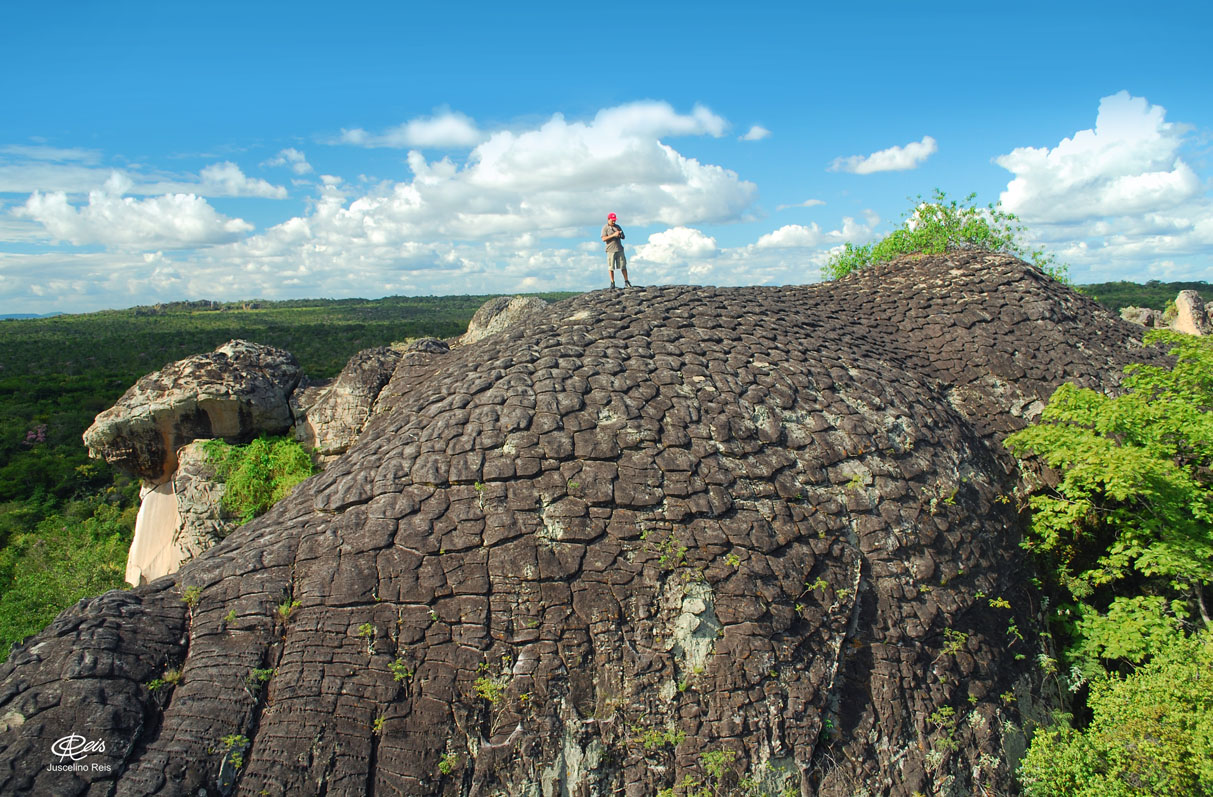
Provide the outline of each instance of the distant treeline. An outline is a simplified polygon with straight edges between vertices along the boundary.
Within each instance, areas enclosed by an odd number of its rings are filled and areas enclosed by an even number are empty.
[[[1174,301],[1178,293],[1183,290],[1197,290],[1206,301],[1213,300],[1213,292],[1209,283],[1202,281],[1180,282],[1163,282],[1156,280],[1151,280],[1144,284],[1123,281],[1099,283],[1077,286],[1078,290],[1087,295],[1116,312],[1127,306],[1136,306],[1164,310],[1169,303]]]

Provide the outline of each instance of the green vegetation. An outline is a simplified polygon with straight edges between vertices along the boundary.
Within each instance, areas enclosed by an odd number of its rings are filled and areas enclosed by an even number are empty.
[[[1085,729],[1077,730],[1064,723],[1036,733],[1019,774],[1026,794],[1032,797],[1071,795],[1078,797],[1128,797],[1132,795],[1213,795],[1213,691],[1208,687],[1213,667],[1213,633],[1203,631],[1191,636],[1172,635],[1146,664],[1127,675],[1107,674],[1093,681],[1087,703],[1093,717]]]
[[[1168,344],[1177,364],[1171,369],[1140,365],[1127,367],[1123,394],[1113,398],[1065,384],[1055,392],[1038,424],[1009,437],[1006,444],[1021,457],[1036,455],[1061,474],[1056,487],[1043,486],[1027,499],[1033,515],[1024,546],[1035,552],[1046,574],[1055,630],[1062,642],[1070,689],[1080,696],[1086,687],[1090,723],[1071,726],[1066,721],[1036,734],[1021,774],[1030,794],[1206,794],[1213,785],[1213,693],[1208,690],[1213,634],[1204,594],[1213,576],[1213,342],[1168,332],[1153,332],[1146,340]]]
[[[221,502],[225,511],[245,523],[262,514],[284,497],[298,484],[314,473],[313,463],[301,444],[289,436],[277,437],[262,436],[243,446],[231,445],[222,440],[209,440],[203,446],[218,478],[226,484]]]
[[[977,195],[972,193],[961,201],[949,200],[943,191],[936,189],[930,199],[916,197],[910,210],[904,214],[902,226],[874,244],[858,246],[847,242],[842,252],[831,257],[822,270],[823,277],[828,280],[841,278],[858,269],[908,255],[923,254],[940,254],[950,250],[969,249],[1011,254],[1024,260],[1058,279],[1066,280],[1068,268],[1040,249],[1029,248],[1024,242],[1024,229],[1015,215],[1004,211],[996,204],[980,207],[972,203]]]
[[[461,762],[460,756],[456,753],[451,752],[444,755],[439,762],[438,767],[439,772],[443,775],[449,775],[455,771],[459,766]]]
[[[45,516],[27,531],[12,535],[7,546],[0,550],[0,660],[6,659],[11,645],[42,629],[63,609],[81,599],[123,586],[127,554],[133,534],[134,509],[98,502],[89,513],[89,502],[78,501]]]

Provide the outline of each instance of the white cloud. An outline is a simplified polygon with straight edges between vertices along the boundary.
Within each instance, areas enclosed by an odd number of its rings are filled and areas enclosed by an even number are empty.
[[[902,171],[916,168],[938,149],[935,139],[925,135],[921,141],[908,143],[903,147],[895,146],[864,156],[858,155],[837,158],[828,166],[828,171],[839,171],[858,174],[868,174],[886,171]]]
[[[250,231],[253,226],[242,220],[225,217],[218,213],[201,197],[191,194],[172,194],[140,200],[123,195],[130,185],[128,179],[116,172],[103,189],[90,192],[86,206],[72,206],[63,192],[33,193],[23,206],[13,211],[16,215],[39,222],[54,239],[78,245],[100,244],[111,248],[185,248],[231,241]]]
[[[771,130],[759,125],[754,125],[743,135],[738,139],[742,141],[758,141],[767,138],[771,135]]]
[[[0,154],[13,155],[33,160],[62,162],[63,161],[78,161],[89,164],[97,163],[100,158],[99,153],[95,150],[80,148],[63,148],[44,145],[8,145],[0,148]]]
[[[591,126],[602,135],[622,137],[652,137],[698,135],[722,136],[729,123],[702,105],[695,105],[690,114],[679,114],[667,102],[641,101],[599,110]]]
[[[697,229],[679,226],[667,229],[649,236],[647,243],[636,246],[635,259],[667,264],[713,257],[717,252],[718,247],[715,238],[706,235]]]
[[[200,173],[199,193],[207,196],[285,198],[287,194],[285,187],[271,185],[265,180],[247,177],[237,165],[231,162],[221,162],[203,168]]]
[[[288,166],[297,175],[304,175],[312,172],[313,168],[307,161],[304,153],[294,148],[288,148],[282,150],[273,158],[264,163],[269,166],[276,167]]]
[[[1101,99],[1094,129],[1081,130],[1052,148],[1020,147],[993,160],[1015,175],[1001,195],[1002,205],[1027,221],[1062,222],[1161,210],[1178,205],[1201,192],[1200,179],[1178,155],[1185,128],[1165,121],[1165,109],[1122,91]]]
[[[824,200],[812,198],[799,203],[789,204],[782,204],[777,206],[776,210],[781,211],[787,209],[799,207],[811,207],[822,206],[826,204]]]
[[[1094,127],[1078,131],[1053,147],[1020,147],[993,160],[1014,175],[1000,197],[1003,207],[1027,221],[1032,239],[1070,265],[1074,280],[1143,279],[1148,275],[1180,273],[1176,264],[1186,264],[1188,278],[1213,278],[1213,269],[1195,267],[1213,255],[1213,202],[1199,177],[1180,155],[1187,126],[1165,121],[1166,109],[1122,91],[1101,99]]]
[[[99,244],[115,249],[112,258],[83,259],[70,252],[22,261],[43,271],[33,283],[54,309],[104,306],[89,287],[72,282],[86,263],[121,263],[120,273],[103,277],[108,294],[125,294],[122,279],[144,287],[131,304],[185,296],[213,298],[370,295],[523,290],[527,286],[578,290],[605,282],[598,231],[607,210],[615,210],[629,230],[651,225],[671,228],[628,252],[679,262],[640,261],[647,281],[700,281],[711,267],[716,242],[696,225],[741,220],[756,197],[756,187],[730,170],[683,155],[660,137],[724,135],[728,122],[702,106],[680,114],[664,103],[636,103],[604,110],[586,120],[570,120],[558,114],[536,124],[491,133],[463,157],[428,158],[415,149],[406,156],[411,175],[397,182],[318,175],[305,213],[251,235],[248,222],[220,215],[195,191],[171,191],[143,200],[128,195],[152,186],[202,185],[221,194],[277,191],[219,163],[196,183],[165,181],[156,184],[131,173],[112,174],[103,190],[95,178],[86,199],[74,199],[64,192],[35,191],[18,211],[22,223],[42,225],[45,235],[80,245]],[[16,293],[0,288],[0,299],[11,302]],[[132,251],[145,253],[149,260],[130,257]]]
[[[415,149],[407,155],[412,181],[381,184],[349,203],[321,201],[308,219],[312,234],[346,242],[474,240],[515,238],[520,235],[570,237],[584,235],[586,226],[599,223],[607,210],[618,211],[624,224],[664,224],[673,226],[736,219],[753,200],[757,188],[729,170],[685,157],[657,138],[666,133],[711,135],[723,129],[725,122],[701,106],[682,116],[663,103],[638,103],[600,111],[591,122],[570,122],[558,113],[535,128],[497,131],[474,148],[462,163],[447,157],[431,161]],[[280,234],[272,228],[265,235],[271,238]]]
[[[752,248],[759,249],[815,248],[840,245],[847,242],[862,244],[871,239],[875,227],[879,222],[879,216],[869,210],[865,212],[865,220],[860,222],[851,217],[844,217],[841,227],[835,230],[824,231],[815,223],[807,226],[801,225],[786,225],[760,237]]]
[[[70,194],[84,194],[99,189],[118,175],[124,186],[124,193],[145,196],[174,193],[188,193],[214,197],[259,197],[281,199],[287,196],[286,189],[263,180],[246,176],[236,164],[226,161],[205,166],[196,178],[191,175],[146,174],[136,168],[118,169],[106,168],[95,165],[99,159],[93,151],[42,147],[7,147],[1,151],[15,157],[11,159],[0,159],[0,193],[64,192]]]
[[[435,116],[413,119],[376,136],[360,128],[343,130],[340,139],[346,143],[367,147],[409,148],[465,148],[474,146],[484,139],[484,135],[476,126],[473,120],[462,113],[447,111]]]

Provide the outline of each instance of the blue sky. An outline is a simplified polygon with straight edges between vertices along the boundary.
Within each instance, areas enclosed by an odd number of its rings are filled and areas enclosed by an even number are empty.
[[[608,210],[619,214],[635,283],[786,284],[816,281],[831,250],[848,241],[865,243],[893,229],[914,196],[939,188],[958,198],[970,192],[1020,214],[1037,242],[1069,264],[1074,280],[1213,279],[1213,10],[1200,3],[1119,3],[748,3],[208,3],[84,2],[0,5],[0,313],[77,312],[179,299],[335,297],[592,289],[607,282],[598,232]]]

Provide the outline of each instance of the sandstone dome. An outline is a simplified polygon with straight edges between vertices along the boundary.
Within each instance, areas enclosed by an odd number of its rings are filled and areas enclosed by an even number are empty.
[[[272,510],[171,575],[141,587],[80,602],[0,666],[0,790],[7,794],[490,795],[647,795],[704,772],[703,753],[731,753],[729,769],[772,793],[823,794],[1006,791],[1026,712],[1039,694],[1030,666],[1040,650],[1029,568],[1017,546],[1023,519],[1007,495],[1020,477],[1000,440],[1033,416],[1060,382],[1114,390],[1123,364],[1145,358],[1138,330],[1015,258],[957,252],[872,268],[835,283],[779,288],[666,287],[591,293],[537,310],[523,323],[445,353],[413,351],[402,358],[372,420],[351,449]],[[71,733],[106,744],[87,758],[105,771],[52,771],[52,744]]]

